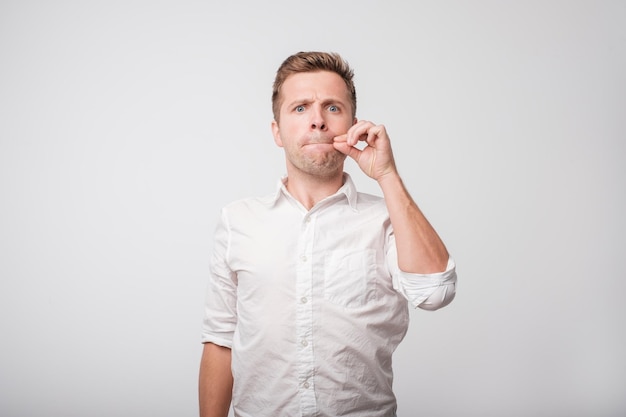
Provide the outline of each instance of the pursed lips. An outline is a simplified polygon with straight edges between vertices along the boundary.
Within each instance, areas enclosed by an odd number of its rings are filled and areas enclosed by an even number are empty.
[[[322,144],[331,145],[335,142],[333,137],[328,137],[316,136],[308,139],[304,144],[305,145],[311,145]]]

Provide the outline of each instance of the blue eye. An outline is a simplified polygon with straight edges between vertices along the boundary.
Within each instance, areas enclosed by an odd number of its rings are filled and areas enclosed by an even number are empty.
[[[305,108],[303,105],[300,105],[295,108],[296,113],[297,112],[302,112],[306,109]]]
[[[328,108],[330,112],[335,112],[339,111],[338,107],[334,105],[330,105]]]

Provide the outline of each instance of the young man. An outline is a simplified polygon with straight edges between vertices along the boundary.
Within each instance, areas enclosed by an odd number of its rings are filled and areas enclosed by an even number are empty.
[[[200,369],[199,392],[201,417],[226,417],[232,400],[235,415],[243,417],[312,416],[395,417],[396,401],[392,389],[391,356],[408,328],[408,305],[435,311],[454,299],[456,278],[455,267],[445,247],[404,186],[396,168],[385,126],[356,120],[356,98],[352,70],[338,54],[303,51],[284,60],[274,81],[272,131],[276,144],[284,149],[287,174],[280,182],[276,192],[265,197],[236,201],[224,207],[216,230],[202,336],[204,347]],[[359,193],[343,167],[347,155],[381,187],[384,198]]]

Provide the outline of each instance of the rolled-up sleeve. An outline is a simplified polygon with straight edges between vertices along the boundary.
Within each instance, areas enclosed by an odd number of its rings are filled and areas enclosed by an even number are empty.
[[[436,310],[446,306],[454,299],[456,292],[456,285],[457,279],[455,261],[449,257],[445,272],[440,273],[424,274],[407,273],[397,269],[394,273],[393,283],[395,288],[403,294],[409,301],[413,307],[428,310]]]
[[[210,342],[222,346],[231,348],[237,321],[237,276],[230,268],[228,262],[230,235],[226,212],[223,209],[215,231],[213,252],[210,261],[210,273],[205,300],[204,317],[202,327],[202,343]]]

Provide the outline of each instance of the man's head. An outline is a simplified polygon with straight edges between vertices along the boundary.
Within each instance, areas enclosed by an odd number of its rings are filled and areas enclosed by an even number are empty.
[[[275,122],[279,122],[280,114],[280,109],[283,99],[281,93],[281,89],[285,81],[290,75],[307,72],[327,71],[336,73],[342,78],[346,85],[349,97],[352,107],[352,119],[356,114],[356,92],[353,80],[353,71],[345,60],[337,53],[317,52],[299,52],[287,58],[281,65],[277,71],[273,86],[272,101],[272,108]]]
[[[274,85],[273,103],[274,119],[271,124],[275,143],[285,151],[288,175],[310,175],[320,178],[341,178],[346,155],[335,148],[333,139],[346,133],[356,122],[355,111],[356,101],[351,68],[336,54],[313,52],[302,52],[287,58],[279,68]]]

